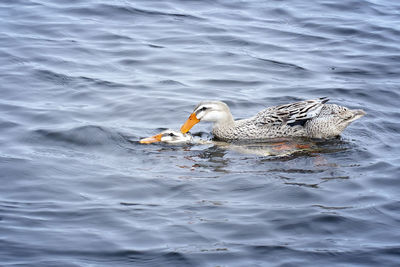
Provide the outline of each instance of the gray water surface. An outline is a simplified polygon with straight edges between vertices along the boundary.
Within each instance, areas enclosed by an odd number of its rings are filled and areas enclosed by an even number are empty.
[[[189,1],[18,0],[0,2],[0,266],[387,266],[398,266],[400,262],[400,109],[400,2],[383,0],[355,1],[316,0],[312,1]],[[333,103],[366,110],[367,115],[351,125],[338,140],[311,140],[312,149],[281,156],[270,156],[257,153],[243,153],[230,147],[210,144],[180,145],[139,145],[138,140],[167,128],[178,129],[199,101],[209,99],[226,101],[236,118],[246,118],[269,106],[325,96]],[[210,140],[211,124],[201,123],[193,128],[192,133]]]

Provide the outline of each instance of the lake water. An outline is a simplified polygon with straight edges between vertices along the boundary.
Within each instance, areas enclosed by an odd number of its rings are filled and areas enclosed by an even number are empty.
[[[7,266],[400,266],[400,2],[391,0],[339,1],[332,0],[244,1],[231,0],[203,1],[16,0],[0,2],[0,265]],[[199,101],[209,99],[226,101],[236,118],[247,118],[268,106],[327,96],[332,103],[365,110],[367,115],[349,126],[339,140],[313,141],[313,149],[284,156],[272,156],[241,152],[225,145],[142,145],[138,140],[167,128],[179,129]],[[192,133],[210,139],[211,124],[201,122],[192,129]]]

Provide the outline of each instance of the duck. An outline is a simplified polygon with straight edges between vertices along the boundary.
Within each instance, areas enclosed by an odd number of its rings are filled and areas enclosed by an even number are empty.
[[[327,139],[339,136],[342,132],[349,124],[365,115],[365,111],[360,109],[354,110],[334,104],[326,104],[329,100],[326,96],[321,98],[306,100],[282,105],[272,106],[261,111],[254,116],[246,119],[234,120],[230,110],[227,104],[221,101],[203,101],[198,104],[181,128],[181,133],[187,133],[193,126],[201,121],[213,122],[213,127],[212,132],[215,139],[223,141],[262,140],[275,138],[298,137],[303,137]]]
[[[168,129],[156,135],[141,139],[139,142],[143,144],[149,144],[160,143],[170,145],[208,145],[215,146],[242,154],[248,154],[260,156],[273,156],[284,157],[302,151],[312,151],[312,144],[292,142],[289,140],[284,141],[280,140],[276,142],[263,143],[249,144],[249,143],[237,145],[233,143],[221,141],[216,141],[201,139],[196,139],[189,133],[183,134],[178,130]]]
[[[193,139],[192,135],[189,133],[182,133],[179,131],[174,130],[170,129],[167,129],[156,135],[150,137],[144,138],[139,141],[139,143],[145,144],[149,144],[153,143],[158,142],[169,144],[181,144],[190,143],[194,140]]]

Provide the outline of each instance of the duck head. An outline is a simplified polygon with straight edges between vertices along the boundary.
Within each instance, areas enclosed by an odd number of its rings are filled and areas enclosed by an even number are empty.
[[[164,131],[159,134],[149,137],[140,140],[139,142],[144,144],[148,144],[158,142],[166,143],[170,144],[187,143],[191,142],[192,140],[192,136],[188,133],[181,133],[181,132],[168,129]]]
[[[224,102],[218,101],[205,101],[199,103],[194,109],[192,113],[187,120],[181,127],[181,132],[184,133],[188,132],[194,125],[201,121],[208,121],[217,123],[228,122],[233,121],[233,118],[229,108]]]

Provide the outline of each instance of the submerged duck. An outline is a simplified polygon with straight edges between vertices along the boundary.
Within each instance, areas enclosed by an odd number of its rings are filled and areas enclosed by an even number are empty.
[[[163,131],[159,134],[149,137],[140,140],[139,142],[144,144],[148,144],[158,142],[166,143],[171,144],[175,144],[188,143],[192,142],[193,138],[189,133],[181,133],[181,132],[168,129],[168,130]]]
[[[179,131],[172,130],[168,129],[157,135],[142,139],[139,142],[143,144],[150,144],[158,142],[166,144],[170,144],[179,145],[183,144],[202,145],[209,145],[216,146],[243,154],[250,154],[260,156],[287,156],[297,152],[303,151],[312,150],[312,144],[308,143],[304,144],[290,141],[285,141],[281,140],[276,142],[263,143],[247,144],[235,145],[231,143],[193,138],[189,133],[183,134]]]
[[[224,102],[218,101],[208,101],[200,102],[195,108],[193,112],[181,128],[181,133],[186,133],[196,124],[201,121],[209,121],[214,123],[212,132],[217,139],[225,141],[246,140],[255,140],[285,137],[300,137],[323,138],[330,138],[338,136],[350,123],[358,119],[366,114],[363,110],[352,110],[345,107],[334,104],[325,104],[329,99],[325,97],[316,99],[301,101],[288,104],[269,107],[261,111],[251,118],[239,120],[234,120],[229,108]]]

